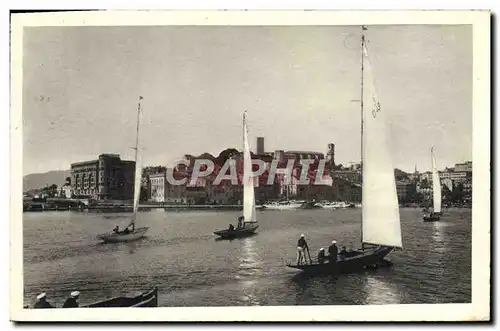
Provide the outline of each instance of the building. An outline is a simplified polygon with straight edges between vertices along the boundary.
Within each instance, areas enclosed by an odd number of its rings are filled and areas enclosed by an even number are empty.
[[[349,181],[357,183],[361,183],[361,173],[360,171],[352,170],[335,170],[331,172],[332,177],[339,178]]]
[[[126,200],[133,199],[135,161],[129,161],[121,160],[119,155],[115,154],[100,154],[97,160],[81,162],[71,164],[71,182],[74,195],[101,200]]]
[[[410,181],[406,180],[402,180],[404,181],[397,181],[396,184],[396,189],[399,203],[401,203],[408,202],[413,193],[416,192],[416,185]]]
[[[328,145],[326,158],[327,164],[328,164],[330,169],[334,169],[335,165],[335,144],[331,143],[329,144]]]
[[[256,154],[259,155],[263,155],[265,154],[264,137],[257,137],[257,147]]]
[[[166,172],[158,172],[160,173],[151,174],[149,175],[150,187],[150,194],[149,201],[157,203],[177,203],[181,204],[188,203],[188,201],[186,189],[186,185],[173,185],[169,183],[166,177]],[[172,169],[167,170],[172,172]]]
[[[59,197],[70,199],[73,195],[73,190],[70,184],[65,184],[59,188]]]
[[[446,170],[448,171],[443,171],[439,172],[439,175],[441,180],[446,179],[450,179],[454,182],[459,182],[463,183],[467,181],[470,181],[472,176],[472,172],[461,171],[459,172],[455,170],[456,171]]]
[[[460,163],[455,164],[454,171],[457,172],[472,172],[472,161],[466,161],[468,162]]]

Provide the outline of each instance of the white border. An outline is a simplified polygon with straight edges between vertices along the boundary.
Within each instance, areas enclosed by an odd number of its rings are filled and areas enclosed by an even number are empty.
[[[301,11],[129,11],[109,12],[84,12],[12,15],[11,83],[11,191],[10,241],[11,245],[10,282],[10,311],[12,320],[35,321],[232,321],[243,318],[247,321],[450,321],[484,320],[489,318],[490,212],[490,174],[489,170],[490,154],[490,77],[489,73],[490,51],[490,12],[476,11]],[[22,152],[22,114],[22,35],[24,26],[61,26],[165,25],[348,25],[427,24],[472,24],[474,49],[473,120],[473,162],[474,166],[473,193],[472,268],[472,304],[431,304],[409,305],[353,306],[231,307],[229,313],[227,307],[193,308],[148,308],[129,310],[125,313],[122,309],[70,309],[30,310],[22,309],[23,299],[22,254]]]

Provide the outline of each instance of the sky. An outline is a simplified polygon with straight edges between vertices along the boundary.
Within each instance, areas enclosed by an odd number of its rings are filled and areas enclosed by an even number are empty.
[[[144,165],[171,165],[185,154],[218,153],[227,147],[242,148],[242,112],[247,110],[249,135],[252,151],[256,148],[255,137],[264,136],[267,153],[278,149],[326,152],[328,142],[336,145],[335,162],[346,165],[360,160],[360,87],[360,27],[352,26],[239,26],[200,27],[190,26],[150,26],[142,27],[25,27],[23,46],[23,174],[69,169],[71,163],[96,159],[100,153],[119,153],[123,159],[133,159],[138,97],[142,96],[141,144]],[[472,26],[425,25],[403,26],[371,26],[365,32],[381,108],[390,114],[391,153],[394,166],[407,171],[430,169],[430,147],[435,147],[437,167],[442,168],[472,159]]]

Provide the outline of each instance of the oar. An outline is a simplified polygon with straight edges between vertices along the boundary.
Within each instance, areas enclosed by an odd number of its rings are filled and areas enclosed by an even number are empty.
[[[309,248],[307,246],[307,251],[310,263],[311,264],[312,264],[312,260],[310,254]]]

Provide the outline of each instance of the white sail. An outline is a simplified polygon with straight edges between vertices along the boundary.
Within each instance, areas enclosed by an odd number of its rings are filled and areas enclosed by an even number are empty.
[[[139,144],[140,140],[139,132],[140,130],[140,119],[141,113],[140,100],[143,100],[140,96],[139,101],[137,119],[136,139],[135,154],[135,165],[134,186],[134,190],[133,194],[134,198],[133,203],[133,213],[132,220],[130,224],[134,224],[135,223],[138,211],[140,192],[142,176],[142,166],[140,156],[139,154],[140,148]]]
[[[254,189],[253,178],[250,177],[252,173],[252,163],[248,138],[248,133],[246,123],[246,118],[244,113],[243,120],[243,133],[244,157],[243,192],[243,204],[244,202],[243,210],[244,222],[256,222],[256,218],[255,199]]]
[[[370,62],[365,44],[363,44],[364,77],[363,82],[363,127],[362,200],[362,235],[363,243],[396,247],[402,247],[402,242],[399,209],[394,172],[389,147],[389,141],[386,128],[387,112],[380,107],[376,91],[373,70]]]
[[[433,191],[433,208],[434,212],[438,213],[441,212],[441,186],[439,174],[436,164],[434,152],[433,148],[432,147],[431,152],[432,171]]]

